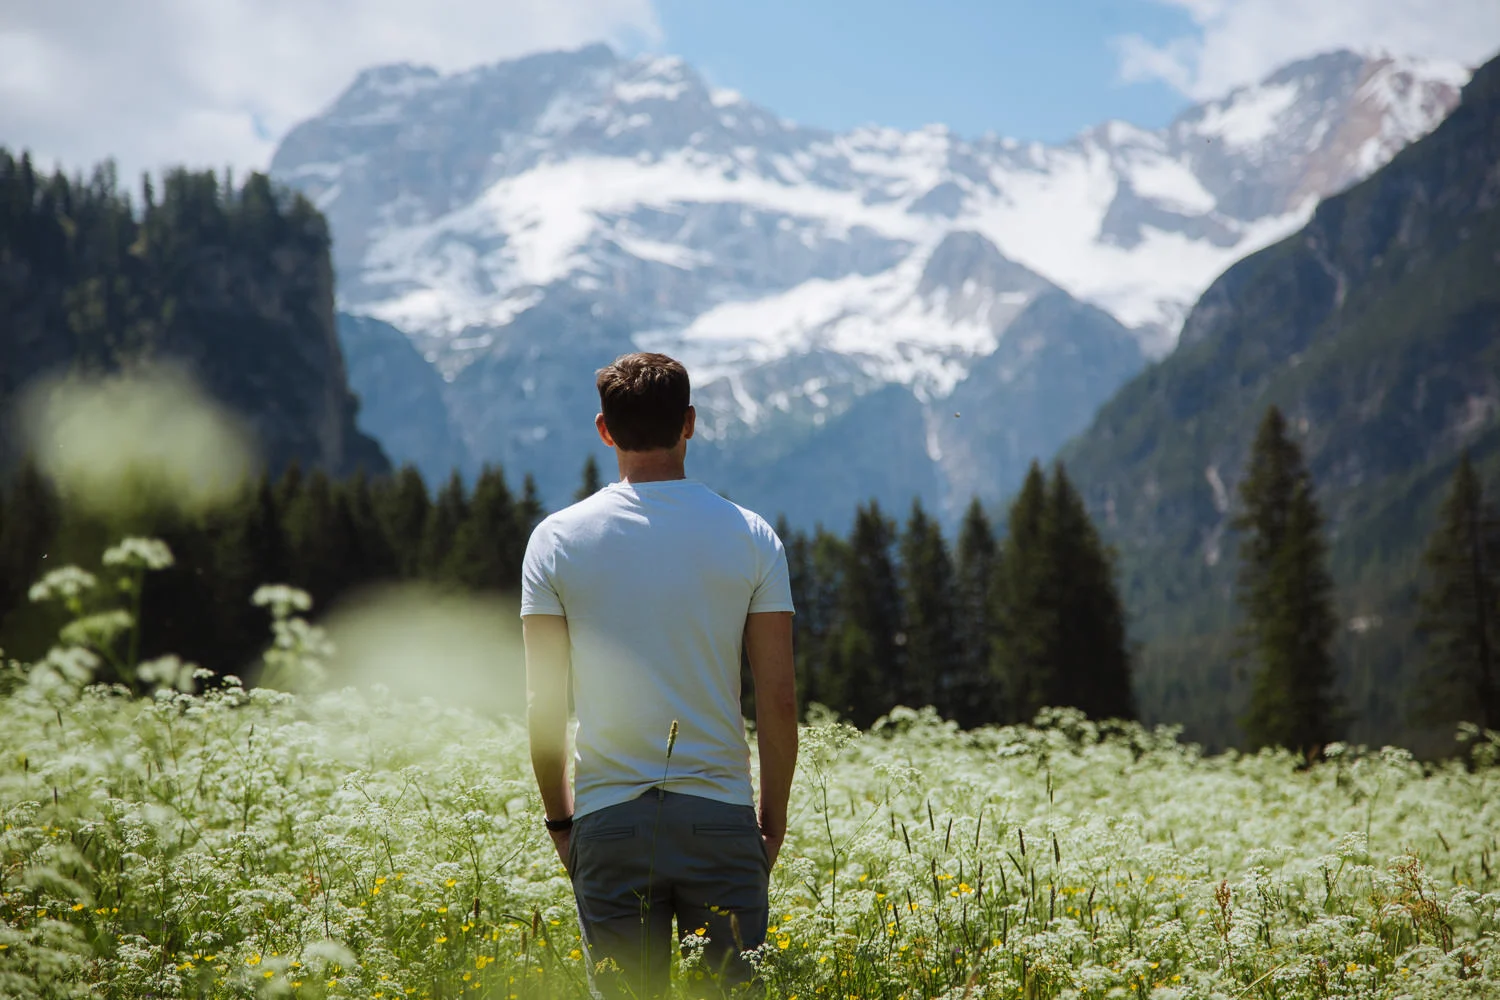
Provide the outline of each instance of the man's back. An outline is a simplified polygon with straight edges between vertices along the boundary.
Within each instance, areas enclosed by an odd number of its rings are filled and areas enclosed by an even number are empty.
[[[745,982],[755,971],[742,953],[762,947],[767,929],[769,876],[784,839],[798,743],[791,595],[785,553],[766,522],[686,478],[685,457],[697,423],[688,374],[682,364],[660,353],[625,354],[595,374],[601,409],[594,422],[601,442],[614,450],[621,480],[541,523],[531,538],[524,563],[522,607],[531,754],[549,835],[572,880],[592,991],[606,996],[643,998],[667,990],[674,919],[680,936],[706,933],[702,961],[729,985]],[[739,696],[742,650],[755,685],[761,802],[754,804]],[[578,720],[573,781],[567,766],[570,673]],[[674,721],[678,733],[669,759],[668,735]]]
[[[637,483],[616,483],[544,521],[532,536],[525,561],[522,614],[562,615],[567,619],[578,727],[576,738],[575,812],[579,816],[630,800],[666,779],[671,790],[740,805],[753,805],[748,752],[740,708],[740,668],[743,634],[748,613],[792,611],[780,541],[762,518],[722,498],[697,481],[678,479]],[[666,752],[668,729],[674,720],[680,725],[669,769]]]

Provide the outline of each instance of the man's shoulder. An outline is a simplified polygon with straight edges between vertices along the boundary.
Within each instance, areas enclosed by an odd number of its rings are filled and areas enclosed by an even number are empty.
[[[779,542],[778,536],[768,521],[755,511],[714,493],[715,498],[742,521],[748,533],[761,542],[773,545]]]
[[[544,517],[534,528],[531,536],[534,542],[556,540],[565,537],[580,526],[596,523],[599,516],[607,510],[610,504],[609,488],[605,487],[594,494],[573,503]]]

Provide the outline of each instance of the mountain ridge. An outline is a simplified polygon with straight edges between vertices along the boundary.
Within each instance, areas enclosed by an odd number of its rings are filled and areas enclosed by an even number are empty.
[[[404,330],[445,379],[448,404],[473,459],[535,470],[546,496],[568,493],[590,437],[564,428],[591,415],[561,382],[633,348],[663,349],[690,362],[707,419],[700,451],[731,493],[757,494],[748,481],[783,484],[754,498],[762,507],[809,523],[870,496],[897,507],[920,495],[953,521],[969,498],[936,454],[965,453],[990,468],[983,497],[1004,496],[1025,471],[1010,455],[1044,456],[1078,430],[1117,385],[1172,343],[1186,307],[1232,260],[1296,228],[1323,189],[1361,175],[1434,122],[1456,97],[1454,68],[1341,53],[1300,61],[1261,83],[1191,109],[1161,131],[1108,122],[1054,147],[990,136],[967,140],[938,125],[908,132],[874,126],[840,133],[798,126],[731,93],[713,89],[680,58],[623,59],[598,46],[491,65],[448,76],[410,66],[370,69],[323,114],[293,129],[276,153],[272,173],[306,193],[331,219],[344,311],[372,315]],[[925,462],[936,477],[924,491],[858,485],[836,500],[800,487],[790,469],[749,470],[737,456],[778,453],[777,444],[747,447],[758,434],[815,435],[863,396],[894,384],[915,398],[924,445],[896,461],[911,470]],[[1070,318],[1099,309],[1137,342],[1091,362],[1074,350],[1014,352],[1014,365],[1062,365],[1037,381],[1067,387],[1068,411],[1040,392],[1020,415],[1004,399],[1025,372],[1004,379],[983,362],[1001,348],[1009,322],[1049,287],[1073,301]],[[969,418],[943,423],[949,399],[980,368],[986,373],[966,391]],[[997,450],[992,424],[1020,416],[1023,431]],[[974,273],[945,266],[940,288],[928,263],[958,256]],[[509,388],[527,403],[520,408],[492,399]],[[967,232],[974,242],[966,248],[947,241]]]
[[[1186,690],[1203,699],[1235,688],[1227,676],[1205,673],[1198,664],[1220,660],[1233,632],[1234,540],[1230,527],[1238,479],[1259,417],[1268,405],[1279,405],[1306,455],[1329,526],[1332,566],[1341,588],[1345,693],[1368,723],[1360,738],[1392,739],[1407,723],[1400,708],[1412,679],[1411,600],[1426,530],[1459,453],[1468,448],[1487,475],[1500,480],[1500,128],[1500,59],[1477,70],[1456,110],[1430,135],[1405,149],[1370,177],[1320,205],[1304,229],[1232,266],[1189,314],[1177,351],[1131,380],[1060,455],[1122,557],[1124,587],[1138,633],[1147,642],[1147,705],[1162,713]],[[1210,727],[1232,732],[1231,716]]]

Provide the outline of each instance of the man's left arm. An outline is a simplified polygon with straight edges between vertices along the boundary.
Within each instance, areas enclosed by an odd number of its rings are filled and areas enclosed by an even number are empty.
[[[550,820],[560,820],[573,815],[573,796],[568,774],[568,733],[570,646],[567,619],[561,615],[531,614],[523,617],[523,636],[525,647],[527,683],[527,713],[531,758],[546,816]],[[567,865],[570,830],[551,833],[560,859]]]

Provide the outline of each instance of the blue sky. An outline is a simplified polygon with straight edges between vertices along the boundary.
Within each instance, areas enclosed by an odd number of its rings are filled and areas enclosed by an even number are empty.
[[[1123,83],[1114,39],[1132,33],[1161,44],[1194,28],[1184,10],[1148,0],[1070,0],[1063,2],[928,0],[919,6],[896,0],[760,0],[754,4],[709,0],[656,0],[662,38],[650,49],[682,55],[716,85],[734,88],[751,100],[800,123],[839,129],[872,122],[906,128],[939,121],[970,137],[991,131],[1021,139],[1060,140],[1110,117],[1149,127],[1164,125],[1191,100],[1158,78]]]

